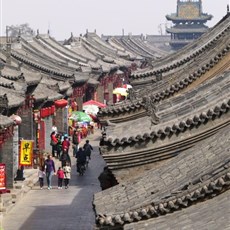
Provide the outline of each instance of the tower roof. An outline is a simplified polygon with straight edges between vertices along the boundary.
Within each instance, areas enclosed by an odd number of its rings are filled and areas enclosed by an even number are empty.
[[[167,20],[170,20],[174,22],[174,23],[178,22],[193,21],[199,21],[204,23],[208,21],[206,20],[211,20],[212,16],[212,15],[205,13],[203,13],[202,8],[202,1],[200,0],[178,0],[177,3],[177,12],[170,15],[166,15]]]

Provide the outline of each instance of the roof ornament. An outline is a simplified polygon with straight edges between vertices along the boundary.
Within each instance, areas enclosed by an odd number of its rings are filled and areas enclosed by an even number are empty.
[[[227,13],[229,13],[229,4],[227,4]]]
[[[17,38],[17,42],[20,43],[21,37],[21,30],[20,28],[18,34]]]
[[[150,129],[152,126],[153,125],[157,125],[159,122],[159,118],[156,114],[156,107],[154,103],[154,100],[151,99],[151,97],[146,96],[144,97],[143,98],[144,106],[147,112],[147,115],[150,117],[151,121],[151,125]]]
[[[133,101],[138,99],[138,91],[137,91],[132,88],[128,88],[127,92],[128,90],[128,97],[131,102],[133,102]]]
[[[39,35],[39,29],[37,29],[37,33],[36,37],[40,36]]]

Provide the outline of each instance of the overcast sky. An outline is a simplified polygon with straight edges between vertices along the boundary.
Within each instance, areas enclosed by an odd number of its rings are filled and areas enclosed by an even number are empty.
[[[0,0],[1,13],[0,18],[1,35],[5,35],[5,29],[7,25],[18,25],[28,23],[30,27],[36,31],[38,28],[40,33],[47,33],[49,28],[51,36],[58,40],[63,40],[70,37],[71,32],[73,32],[74,36],[84,35],[87,28],[90,33],[96,30],[96,32],[100,37],[101,34],[108,35],[117,35],[122,34],[122,28],[125,34],[131,33],[134,34],[160,34],[160,26],[164,32],[165,23],[167,23],[165,16],[167,14],[176,13],[176,8],[177,0],[36,0]],[[208,26],[212,26],[222,18],[227,13],[227,6],[230,0],[203,0],[203,12],[211,14],[214,16],[211,21],[207,23]]]

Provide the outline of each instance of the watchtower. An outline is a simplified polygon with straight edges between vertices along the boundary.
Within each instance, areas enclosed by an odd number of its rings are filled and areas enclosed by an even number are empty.
[[[166,15],[166,19],[170,21],[174,24],[171,28],[167,28],[166,31],[171,34],[171,38],[170,45],[171,45],[173,49],[179,49],[186,45],[195,39],[199,38],[200,36],[208,30],[208,26],[204,25],[207,21],[212,19],[212,15],[205,13],[203,13],[202,8],[202,0],[177,0],[177,12],[170,15]]]

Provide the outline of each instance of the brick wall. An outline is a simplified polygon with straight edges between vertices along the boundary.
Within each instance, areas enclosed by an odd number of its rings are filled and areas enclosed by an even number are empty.
[[[97,101],[102,102],[100,103],[104,103],[104,87],[99,85],[97,89]]]
[[[34,140],[35,138],[33,132],[34,134],[33,125],[33,118],[32,109],[25,109],[27,110],[22,110],[22,113],[20,115],[22,122],[20,126],[19,127],[19,137],[28,140]]]

